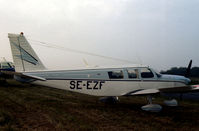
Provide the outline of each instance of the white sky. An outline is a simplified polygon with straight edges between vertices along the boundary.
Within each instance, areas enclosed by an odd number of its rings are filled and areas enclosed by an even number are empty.
[[[7,33],[19,33],[23,31],[26,37],[29,39],[52,43],[63,47],[70,48],[93,53],[124,59],[138,63],[149,65],[159,70],[166,69],[175,66],[187,66],[190,59],[193,59],[193,66],[199,66],[199,7],[199,0],[120,0],[50,0],[46,1],[36,0],[0,0],[0,57],[5,57],[9,60],[12,60],[11,53]],[[84,67],[83,59],[86,59],[90,65],[97,65],[101,66],[106,65],[110,65],[125,64],[125,63],[79,54],[64,51],[40,46],[30,41],[31,44],[45,65],[51,69],[63,69]]]

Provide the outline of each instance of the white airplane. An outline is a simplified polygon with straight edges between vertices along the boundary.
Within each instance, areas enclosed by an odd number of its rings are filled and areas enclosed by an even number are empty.
[[[119,96],[127,96],[144,95],[148,96],[149,105],[142,106],[142,110],[158,112],[163,108],[161,106],[156,104],[152,104],[152,100],[151,95],[159,93],[182,92],[196,91],[199,90],[199,85],[188,85],[191,80],[183,76],[171,75],[163,75],[158,73],[152,69],[146,66],[121,67],[119,68],[101,68],[74,70],[47,70],[26,39],[22,32],[21,34],[8,34],[8,39],[9,37],[16,72],[3,71],[3,73],[9,74],[13,74],[15,79],[22,82],[32,82],[30,83],[56,88],[96,96],[103,96],[102,100],[108,100],[112,98],[116,100]],[[165,103],[170,106],[176,106],[177,102],[174,100],[170,101],[166,101]],[[191,66],[191,61],[188,68],[189,73]]]

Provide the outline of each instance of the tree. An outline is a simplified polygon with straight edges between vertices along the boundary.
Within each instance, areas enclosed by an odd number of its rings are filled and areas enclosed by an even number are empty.
[[[180,75],[184,76],[186,72],[186,69],[188,68],[182,67],[172,67],[172,68],[166,71],[161,71],[161,74],[169,74],[176,75]],[[190,72],[190,77],[199,77],[199,67],[193,67]]]

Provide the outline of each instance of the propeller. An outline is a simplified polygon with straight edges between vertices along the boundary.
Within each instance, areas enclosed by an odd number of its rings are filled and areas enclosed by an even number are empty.
[[[190,60],[189,64],[186,70],[185,77],[189,77],[190,75],[192,63],[192,60]]]

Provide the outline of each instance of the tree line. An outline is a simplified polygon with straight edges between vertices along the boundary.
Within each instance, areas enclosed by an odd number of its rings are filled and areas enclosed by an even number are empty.
[[[161,71],[161,74],[169,74],[176,75],[180,75],[184,76],[186,73],[187,68],[183,67],[172,67],[172,68],[166,71]],[[190,77],[199,77],[199,67],[193,67],[192,69],[191,67],[190,73]]]

